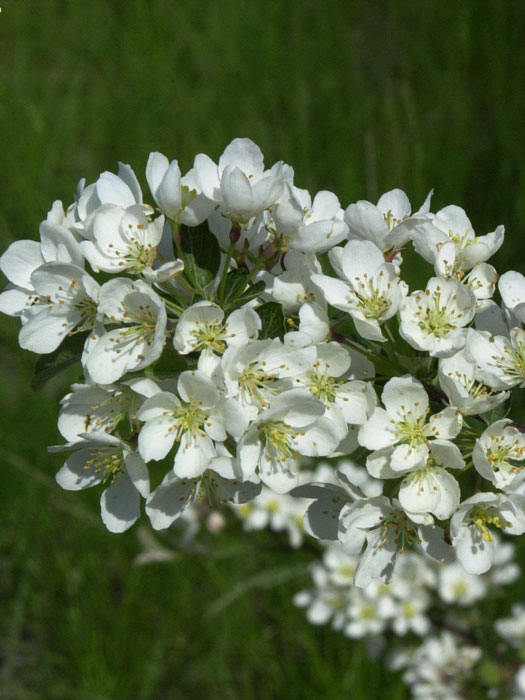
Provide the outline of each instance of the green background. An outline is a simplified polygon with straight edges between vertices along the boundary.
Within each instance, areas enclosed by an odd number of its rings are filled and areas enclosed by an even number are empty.
[[[487,0],[429,1],[213,0],[121,0],[47,0],[41,3],[4,0],[0,17],[0,238],[3,250],[13,239],[38,237],[38,226],[55,198],[69,204],[80,176],[89,182],[121,160],[132,165],[142,180],[148,153],[157,149],[189,168],[196,153],[203,152],[216,159],[234,136],[249,136],[261,146],[268,165],[281,158],[295,167],[297,186],[336,191],[344,207],[358,199],[376,199],[383,191],[401,186],[417,209],[431,187],[435,188],[433,211],[453,202],[465,208],[480,236],[504,222],[508,240],[493,261],[498,268],[524,270],[525,154],[525,4]],[[241,535],[233,525],[219,541],[208,535],[209,554],[193,553],[171,563],[136,568],[132,559],[140,551],[135,528],[121,537],[107,533],[98,518],[97,493],[72,494],[60,491],[53,478],[61,459],[46,454],[45,445],[61,442],[55,427],[58,400],[67,390],[63,380],[34,395],[28,388],[34,357],[17,349],[17,320],[0,319],[0,458],[2,465],[0,548],[0,697],[10,700],[176,700],[180,698],[406,698],[403,685],[377,662],[367,663],[364,649],[329,630],[311,627],[289,601],[309,580],[296,569],[312,555],[290,553],[282,537]],[[231,601],[223,597],[253,575],[253,587]],[[275,585],[256,578],[270,566]],[[484,612],[509,608],[489,600]],[[508,598],[519,596],[519,583]]]

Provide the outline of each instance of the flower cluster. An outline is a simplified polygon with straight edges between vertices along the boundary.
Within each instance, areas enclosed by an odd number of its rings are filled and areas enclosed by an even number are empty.
[[[305,516],[306,531],[318,538],[338,542],[354,563],[356,585],[366,590],[376,578],[388,584],[408,552],[422,553],[427,562],[458,562],[470,576],[485,574],[497,559],[499,536],[525,533],[525,432],[509,411],[512,396],[525,385],[525,277],[514,270],[499,276],[488,261],[503,243],[504,227],[478,237],[464,210],[453,205],[431,212],[431,193],[415,213],[405,193],[396,189],[382,195],[376,205],[363,200],[343,208],[335,194],[324,190],[313,195],[295,185],[293,168],[280,161],[267,169],[261,151],[250,139],[236,138],[216,161],[200,153],[187,173],[161,153],[151,153],[144,173],[150,192],[145,194],[131,166],[120,164],[117,174],[105,172],[91,185],[81,181],[72,204],[54,203],[35,240],[15,241],[0,258],[0,268],[10,282],[0,297],[0,311],[20,319],[20,346],[39,355],[35,384],[77,360],[83,374],[62,401],[57,425],[67,444],[50,449],[70,452],[56,478],[67,490],[101,487],[101,518],[111,532],[124,532],[140,517],[142,505],[154,529],[168,528],[196,501],[241,504],[247,526],[254,528],[270,519],[279,528],[273,509],[281,497],[311,499]],[[319,478],[301,470],[302,459],[351,457],[353,466]],[[403,274],[415,256],[430,274],[421,289],[411,289]],[[297,543],[302,503],[286,521],[295,521]]]

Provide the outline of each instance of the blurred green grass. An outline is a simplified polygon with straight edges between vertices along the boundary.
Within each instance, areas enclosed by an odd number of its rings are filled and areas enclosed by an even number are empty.
[[[524,269],[522,234],[525,215],[525,102],[524,5],[493,0],[437,3],[431,0],[365,2],[216,0],[211,2],[157,0],[4,2],[0,16],[1,65],[0,70],[0,239],[2,250],[16,238],[36,238],[39,223],[55,198],[69,202],[79,177],[93,181],[102,170],[115,168],[117,159],[131,163],[141,177],[149,151],[160,150],[189,168],[197,151],[217,157],[232,137],[249,136],[260,145],[269,164],[281,158],[294,165],[298,186],[336,191],[344,205],[361,198],[374,199],[393,186],[405,189],[416,207],[434,186],[434,210],[452,202],[465,207],[480,235],[504,222],[508,240],[494,262],[499,269]],[[241,536],[232,528],[216,547],[224,557],[193,556],[171,563],[138,568],[131,564],[139,549],[134,529],[121,537],[108,534],[98,519],[97,493],[62,493],[52,480],[60,460],[46,454],[45,446],[60,441],[56,428],[57,401],[67,388],[58,381],[35,395],[28,385],[34,358],[17,350],[17,321],[0,320],[0,455],[4,482],[0,497],[0,697],[10,700],[177,700],[181,698],[406,698],[403,686],[376,663],[367,662],[363,649],[327,629],[312,628],[289,602],[307,578],[292,579],[267,590],[252,590],[210,620],[205,613],[235,585],[265,569],[309,560],[306,553],[292,554],[271,535]]]

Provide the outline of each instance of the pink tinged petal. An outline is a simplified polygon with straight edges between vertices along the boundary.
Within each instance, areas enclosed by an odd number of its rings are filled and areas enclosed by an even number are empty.
[[[440,412],[431,416],[425,429],[425,434],[443,439],[451,439],[457,436],[461,430],[463,421],[462,415],[456,408],[448,407]]]
[[[182,435],[176,455],[173,470],[175,474],[181,478],[194,478],[200,476],[209,466],[212,459],[217,455],[212,440],[208,437],[204,435],[196,435],[192,437],[187,432]]]
[[[371,279],[376,271],[384,262],[384,257],[380,248],[374,242],[367,240],[351,240],[343,247],[342,261],[342,265],[345,276],[352,284],[357,284],[357,280]]]
[[[405,421],[408,413],[415,420],[424,416],[429,403],[428,396],[422,384],[412,377],[408,376],[402,377],[395,377],[387,382],[382,393],[382,401],[389,416],[397,421]]]
[[[11,283],[26,289],[32,289],[31,280],[31,275],[35,269],[45,262],[41,252],[40,244],[35,241],[27,240],[22,240],[13,242],[0,258],[0,269]]]
[[[129,452],[124,459],[127,473],[137,491],[144,498],[148,498],[150,491],[149,473],[145,463],[141,456],[135,452]]]
[[[103,492],[100,503],[101,507],[101,517],[106,527],[110,532],[117,533],[121,533],[127,530],[136,522],[140,515],[140,499],[139,494],[129,477],[125,474],[121,474],[117,480]]]
[[[93,458],[93,449],[81,449],[69,456],[63,466],[57,473],[55,477],[57,482],[63,489],[74,491],[92,487],[102,482],[104,478],[104,473],[96,470],[92,463],[89,467],[86,467],[88,461]]]
[[[262,174],[264,169],[264,157],[259,147],[251,140],[247,138],[236,138],[227,146],[220,158],[218,166],[221,174],[227,166],[234,166],[240,169],[247,175],[256,176]]]
[[[429,451],[426,444],[415,445],[405,444],[396,445],[393,451],[390,465],[393,470],[399,472],[405,472],[413,469],[417,469],[422,467],[427,463]]]
[[[359,444],[370,450],[376,450],[398,443],[397,429],[391,418],[383,408],[376,408],[369,420],[360,428],[358,435]]]
[[[64,339],[75,327],[81,320],[81,314],[75,311],[70,311],[60,314],[56,308],[44,308],[37,314],[29,319],[21,329],[19,335],[19,343],[22,348],[41,354],[47,354],[56,350]]]
[[[148,498],[146,504],[146,512],[154,529],[159,530],[168,528],[171,525],[181,516],[184,511],[193,501],[198,483],[198,480],[190,479],[180,479],[175,476],[173,472],[169,472],[158,487]]]
[[[153,460],[161,460],[169,453],[175,441],[176,431],[174,430],[176,423],[172,414],[167,415],[162,415],[147,421],[142,427],[138,439],[138,445],[139,453],[146,462]]]
[[[254,215],[255,211],[251,185],[246,175],[238,168],[227,166],[221,176],[221,185],[222,203],[226,212],[235,216],[239,216],[242,218],[249,218]]]
[[[202,409],[210,409],[216,406],[219,400],[219,393],[215,385],[211,379],[200,370],[186,371],[181,373],[177,384],[177,388],[180,396],[183,401],[188,402],[192,401],[199,405]]]
[[[136,204],[135,196],[129,186],[123,180],[113,173],[106,171],[99,176],[96,185],[96,191],[101,203],[115,205],[123,208]]]

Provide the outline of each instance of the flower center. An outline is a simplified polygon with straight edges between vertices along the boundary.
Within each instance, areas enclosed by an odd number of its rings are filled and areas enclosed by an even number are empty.
[[[470,522],[473,523],[480,532],[483,540],[487,542],[492,542],[494,538],[489,526],[493,526],[500,529],[511,526],[511,523],[504,521],[498,513],[493,508],[489,508],[478,506],[471,511],[469,518]]]
[[[284,462],[291,458],[296,459],[298,454],[293,448],[290,441],[297,436],[298,432],[291,428],[291,426],[281,421],[271,421],[259,427],[260,434],[265,443],[269,461],[273,458],[276,462]]]
[[[122,450],[116,450],[112,445],[111,447],[102,447],[91,450],[89,459],[85,462],[85,469],[93,470],[98,474],[102,474],[103,482],[107,482],[114,483],[119,475],[125,471],[124,464],[124,460]]]

